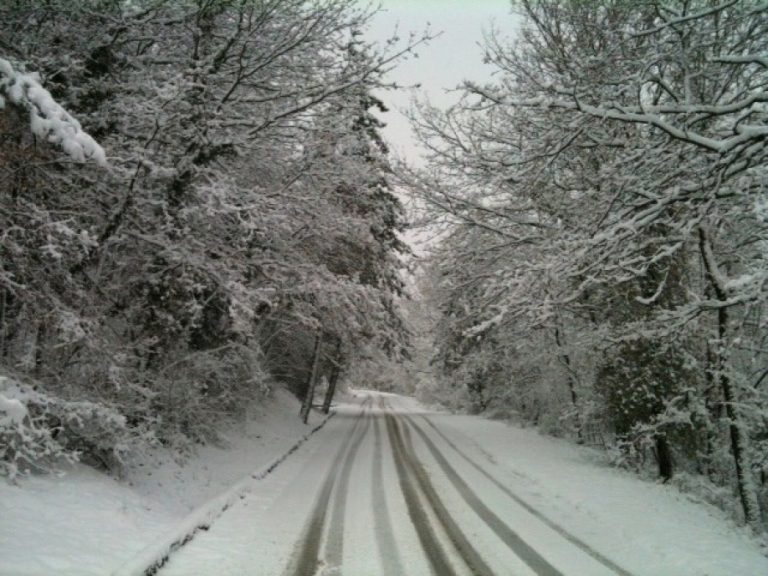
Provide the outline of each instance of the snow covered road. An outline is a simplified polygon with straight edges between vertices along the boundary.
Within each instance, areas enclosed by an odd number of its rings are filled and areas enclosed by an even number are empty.
[[[563,487],[564,478],[554,478],[551,488],[537,482],[535,455],[527,454],[532,466],[528,473],[517,471],[504,460],[511,454],[498,440],[508,443],[515,429],[474,418],[428,413],[410,399],[372,392],[358,392],[353,403],[344,405],[327,427],[213,524],[172,556],[159,572],[160,576],[217,576],[404,575],[627,576],[768,574],[768,561],[744,540],[722,528],[723,520],[710,516],[704,508],[674,497],[660,505],[675,507],[676,518],[693,519],[691,526],[667,526],[652,507],[647,511],[661,521],[655,539],[635,529],[632,518],[611,517],[587,500],[572,506],[569,514],[558,513],[579,486]],[[573,474],[595,484],[595,499],[619,497],[627,485],[667,490],[582,461],[568,462],[578,448],[546,445],[554,441],[543,438],[542,451],[561,449],[561,474]],[[537,450],[534,434],[526,430],[528,450]],[[599,485],[589,477],[590,470],[603,480]],[[718,548],[708,555],[696,547]],[[659,494],[638,494],[658,501]],[[729,562],[718,565],[718,557],[725,555]],[[560,515],[571,525],[561,525]],[[476,440],[485,433],[482,446]]]

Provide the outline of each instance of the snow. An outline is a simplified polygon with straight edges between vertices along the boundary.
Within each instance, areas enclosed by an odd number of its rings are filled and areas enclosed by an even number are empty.
[[[259,490],[252,493],[222,516],[210,530],[201,533],[170,560],[160,573],[164,576],[196,574],[237,575],[257,567],[257,574],[279,574],[289,561],[294,543],[300,536],[308,511],[312,509],[317,493],[348,429],[354,410],[347,406],[323,429],[319,441],[308,443],[305,449],[289,460],[259,486]]]
[[[690,501],[670,487],[649,483],[604,465],[597,452],[482,418],[435,413],[410,400],[383,394],[359,392],[385,398],[423,429],[492,513],[510,525],[553,566],[564,575],[600,575],[617,574],[594,557],[601,557],[633,576],[753,575],[768,572],[768,562],[755,543],[714,509]],[[294,558],[323,481],[342,465],[333,457],[343,440],[362,433],[355,430],[353,416],[361,410],[352,404],[324,432],[321,440],[269,479],[180,552],[159,572],[163,576],[198,574],[234,575],[254,571],[259,574],[281,574]],[[366,429],[348,475],[349,492],[339,495],[339,480],[331,497],[331,505],[346,498],[343,559],[344,572],[357,575],[382,575],[394,545],[400,565],[407,566],[409,575],[431,574],[404,505],[385,432],[378,431],[384,455],[380,473],[386,488],[384,502],[375,498],[373,463],[378,457],[374,432]],[[531,569],[501,544],[495,532],[470,509],[454,485],[447,481],[416,432],[413,443],[441,499],[495,573],[532,574]],[[519,496],[525,506],[510,498],[464,461],[420,417],[425,414],[456,443]],[[338,574],[330,561],[333,521],[326,521],[319,574]],[[380,522],[393,531],[387,549]],[[446,541],[448,536],[437,527],[438,540]],[[381,412],[374,404],[369,413],[375,416]],[[370,426],[374,431],[382,423],[374,419]],[[594,551],[593,555],[583,553],[584,547]]]
[[[0,576],[105,576],[138,557],[146,558],[149,551],[173,543],[180,530],[189,530],[192,520],[214,512],[216,506],[230,496],[234,485],[241,486],[247,480],[252,480],[250,473],[267,465],[284,454],[321,421],[320,415],[313,415],[310,427],[301,424],[297,417],[299,404],[288,392],[277,390],[273,399],[252,415],[248,423],[231,429],[229,446],[225,447],[204,446],[182,466],[168,454],[158,451],[148,461],[135,463],[135,468],[121,481],[82,465],[74,466],[61,476],[35,476],[20,480],[16,486],[0,482]]]
[[[23,403],[19,399],[10,397],[0,394],[0,427],[9,427],[16,424],[20,424],[27,415],[27,410]]]
[[[601,453],[593,449],[576,446],[566,441],[540,435],[534,430],[472,417],[431,412],[424,414],[466,453],[532,506],[636,576],[752,576],[768,573],[768,559],[744,529],[737,527],[718,509],[692,500],[672,487],[643,480],[627,472],[608,467]],[[475,486],[484,486],[482,494],[493,502],[492,510],[513,509],[503,496],[477,478]],[[541,523],[520,509],[515,513],[530,533],[537,531],[537,539],[550,538]],[[574,556],[564,547],[561,557],[554,559],[563,567],[573,569]],[[424,408],[409,400],[400,400],[410,411],[423,412]],[[469,465],[458,466],[461,473],[474,477]]]
[[[117,576],[144,576],[147,567],[162,566],[172,552],[187,542],[201,530],[207,530],[214,521],[239,500],[245,498],[255,487],[257,483],[265,478],[283,462],[326,423],[329,418],[324,420],[301,437],[286,451],[258,470],[251,473],[222,493],[190,513],[183,520],[156,542],[151,543],[114,573]]]
[[[34,477],[21,482],[19,486],[0,485],[0,573],[4,576],[41,576],[53,574],[65,576],[107,575],[118,559],[136,554],[141,550],[142,543],[161,536],[176,519],[169,509],[156,504],[150,505],[138,493],[93,470],[83,466],[76,466],[64,478]]]
[[[511,530],[564,576],[627,574],[634,576],[752,576],[768,573],[768,559],[747,532],[731,523],[719,510],[686,497],[673,487],[646,481],[608,466],[602,453],[497,421],[436,411],[406,397],[357,390],[318,433],[298,448],[269,475],[247,474],[283,454],[310,430],[297,421],[298,403],[283,392],[246,426],[231,429],[228,449],[204,448],[184,467],[159,454],[160,467],[133,472],[121,483],[79,465],[62,478],[34,477],[17,486],[0,485],[0,574],[5,576],[137,574],[155,561],[160,550],[203,523],[211,525],[178,550],[160,570],[159,576],[281,574],[292,561],[307,534],[308,518],[318,512],[321,491],[328,491],[321,536],[319,574],[338,574],[329,557],[341,558],[345,573],[366,576],[406,569],[409,575],[431,574],[404,499],[383,414],[395,417],[448,512],[496,574],[534,574],[500,537]],[[449,539],[432,510],[425,506],[439,543]],[[459,563],[457,552],[446,545],[448,556]],[[505,527],[486,522],[495,515]],[[453,470],[461,480],[451,479],[446,467]],[[600,558],[619,567],[612,572]]]
[[[4,107],[6,98],[15,104],[25,108],[29,111],[30,127],[33,133],[40,138],[51,142],[61,147],[66,154],[76,161],[83,162],[90,159],[102,166],[107,166],[106,154],[103,149],[90,135],[83,131],[80,123],[65,110],[40,83],[39,75],[20,72],[7,60],[0,58],[0,110]]]

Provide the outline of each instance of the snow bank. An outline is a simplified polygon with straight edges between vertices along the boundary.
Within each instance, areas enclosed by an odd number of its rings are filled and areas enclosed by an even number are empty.
[[[271,401],[253,408],[248,420],[221,432],[226,438],[226,446],[202,446],[182,464],[172,452],[160,447],[132,462],[123,479],[119,480],[79,464],[60,467],[66,471],[59,474],[22,477],[16,485],[0,482],[0,576],[106,576],[124,564],[123,573],[132,568],[139,574],[152,564],[163,556],[162,549],[168,550],[199,528],[196,521],[204,525],[251,485],[306,440],[308,428],[297,418],[299,402],[284,390],[276,390]],[[14,387],[0,386],[2,396],[26,404],[25,398]],[[5,403],[17,419],[21,412],[15,402]],[[0,412],[0,417],[11,419],[10,412]]]
[[[286,452],[267,465],[254,472],[234,485],[224,493],[211,500],[191,513],[170,532],[162,538],[146,548],[112,574],[115,576],[141,576],[155,574],[165,563],[171,553],[191,540],[198,531],[207,529],[216,518],[252,490],[254,483],[264,478],[300,447],[315,433],[323,427],[333,415],[332,413],[301,438]]]
[[[4,108],[6,99],[28,110],[30,117],[30,128],[36,136],[59,146],[69,156],[80,163],[90,159],[102,166],[107,166],[105,151],[90,135],[83,131],[80,123],[65,110],[40,83],[38,75],[17,71],[8,60],[0,58],[0,110]]]
[[[78,464],[69,469],[65,477],[57,478],[48,475],[25,478],[15,486],[0,480],[0,576],[103,576],[113,570],[119,561],[139,552],[147,541],[161,537],[177,517],[164,507],[148,507],[143,499],[128,487],[91,468]]]

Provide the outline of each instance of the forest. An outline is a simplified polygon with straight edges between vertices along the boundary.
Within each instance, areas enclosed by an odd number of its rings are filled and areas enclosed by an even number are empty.
[[[489,31],[482,49],[495,74],[488,81],[466,81],[454,106],[416,102],[409,115],[427,156],[423,165],[390,154],[382,137],[389,72],[430,40],[429,32],[377,45],[364,36],[375,10],[352,0],[7,0],[0,6],[0,474],[12,480],[78,459],[116,474],[137,454],[161,443],[183,454],[216,439],[220,422],[237,419],[277,387],[287,387],[310,407],[315,387],[326,392],[326,411],[338,382],[405,390],[454,410],[503,418],[606,451],[613,463],[697,494],[761,533],[768,523],[768,4],[747,0],[562,1],[516,0],[510,4],[523,20],[517,35]],[[432,231],[428,254],[415,260],[404,238],[408,226]]]
[[[2,421],[3,472],[12,478],[23,469],[43,469],[51,458],[79,456],[99,466],[118,470],[125,455],[159,441],[183,451],[215,438],[217,421],[237,416],[279,384],[304,397],[312,378],[334,380],[369,347],[401,355],[407,333],[394,304],[403,287],[397,271],[407,248],[398,235],[406,220],[388,180],[391,171],[373,110],[384,106],[371,92],[389,68],[419,41],[415,39],[399,52],[374,50],[359,37],[371,13],[346,0],[71,2],[4,2],[0,8],[2,25],[0,72],[2,139],[0,143],[0,354],[7,415]]]

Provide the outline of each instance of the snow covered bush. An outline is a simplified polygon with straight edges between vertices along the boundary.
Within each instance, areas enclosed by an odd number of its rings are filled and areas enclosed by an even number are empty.
[[[151,441],[151,436],[127,425],[126,418],[113,408],[99,403],[82,401],[69,401],[39,391],[34,387],[7,376],[0,376],[0,459],[0,474],[13,480],[21,474],[55,470],[59,465],[80,460],[108,471],[119,473],[120,467],[129,453]]]
[[[157,412],[161,418],[158,424],[158,434],[165,443],[174,444],[183,451],[191,450],[195,444],[219,441],[218,429],[224,419],[244,417],[250,405],[262,402],[271,394],[275,379],[267,372],[262,355],[244,346],[231,345],[219,350],[197,352],[168,367],[162,377],[158,379]]]
[[[71,462],[75,459],[63,449],[53,436],[54,432],[30,413],[28,403],[30,390],[7,378],[0,376],[0,475],[8,477],[12,482],[20,475],[36,470],[46,470],[58,459],[63,459]]]

